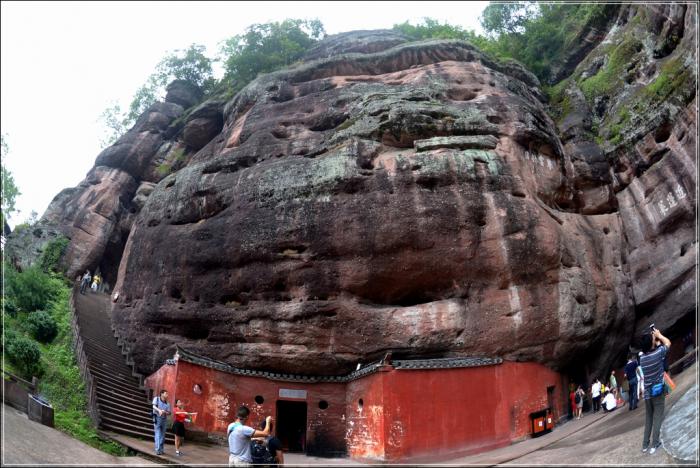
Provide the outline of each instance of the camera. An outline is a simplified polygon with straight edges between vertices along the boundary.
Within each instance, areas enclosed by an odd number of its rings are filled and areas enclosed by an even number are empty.
[[[652,333],[655,329],[655,324],[653,323],[649,326],[649,329]]]

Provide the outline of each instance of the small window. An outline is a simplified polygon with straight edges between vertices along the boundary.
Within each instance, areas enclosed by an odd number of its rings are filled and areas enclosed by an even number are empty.
[[[364,403],[362,398],[361,397],[358,401],[358,408],[361,409],[363,408]]]
[[[264,398],[260,395],[256,395],[254,399],[257,404],[263,404],[264,402]]]
[[[327,401],[323,400],[321,400],[318,405],[321,410],[325,410],[327,409],[329,405]]]

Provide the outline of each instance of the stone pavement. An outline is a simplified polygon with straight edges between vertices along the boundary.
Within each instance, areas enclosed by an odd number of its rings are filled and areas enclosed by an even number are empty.
[[[156,465],[142,457],[116,457],[103,452],[71,437],[57,430],[29,420],[26,414],[3,403],[2,408],[2,466],[22,464],[32,466],[46,464],[52,465],[61,464],[83,465],[88,464],[111,465]]]
[[[694,411],[697,415],[697,399],[683,398],[697,383],[697,362],[673,379],[677,385],[676,390],[666,398],[666,415],[662,428],[662,449],[651,455],[641,452],[642,442],[645,420],[645,410],[643,401],[636,410],[630,412],[626,406],[611,413],[583,429],[546,447],[514,459],[509,464],[535,465],[540,464],[580,464],[599,465],[608,464],[643,466],[697,464],[697,418],[693,424],[679,428],[677,433],[668,432],[668,437],[664,439],[664,430],[672,419],[669,415],[681,409],[684,404],[695,405]],[[692,440],[687,444],[695,447],[694,458],[683,460],[673,456],[666,450],[671,444],[671,439],[681,437]]]

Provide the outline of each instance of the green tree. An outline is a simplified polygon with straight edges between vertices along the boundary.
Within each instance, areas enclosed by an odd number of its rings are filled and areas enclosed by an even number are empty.
[[[422,19],[422,23],[415,25],[410,24],[408,21],[400,24],[395,24],[392,29],[405,35],[415,41],[431,39],[457,39],[473,41],[477,36],[473,31],[464,29],[460,26],[442,23],[432,18],[426,17]]]
[[[254,24],[248,27],[244,34],[237,35],[226,40],[220,45],[220,52],[225,68],[225,75],[224,80],[234,92],[239,90],[262,73],[268,73],[285,67],[299,60],[308,49],[325,36],[325,30],[320,20],[310,20],[288,19],[281,22],[273,22],[262,24]]]
[[[1,192],[0,223],[3,230],[6,222],[11,217],[13,213],[17,211],[15,207],[16,199],[21,193],[19,191],[17,187],[12,174],[6,167],[4,163],[5,162],[9,152],[9,146],[7,142],[7,135],[2,135],[0,138],[0,143],[2,159],[2,163],[0,166],[0,171],[2,172],[1,181],[2,185]]]
[[[500,2],[492,2],[483,10],[480,20],[483,29],[489,34],[493,36],[497,36],[504,33],[511,34],[516,34],[525,32],[527,24],[538,15],[539,11],[537,3],[533,1],[521,1],[517,2],[502,3]]]
[[[32,376],[40,376],[43,372],[43,367],[41,361],[41,353],[38,344],[33,340],[11,330],[6,330],[4,338],[4,353],[11,362],[16,365],[18,370],[22,377],[31,380]]]
[[[149,76],[144,84],[136,91],[127,111],[122,111],[121,107],[116,103],[106,109],[99,117],[106,129],[107,134],[101,141],[103,147],[114,143],[131,128],[139,117],[158,100],[163,98],[166,85],[176,79],[188,81],[200,87],[206,92],[210,91],[215,85],[212,68],[213,61],[204,55],[205,49],[204,45],[192,44],[186,49],[178,49],[167,55],[156,65],[154,73]]]
[[[58,333],[58,330],[56,322],[52,316],[45,311],[36,311],[29,314],[27,321],[27,325],[33,337],[38,341],[44,343],[51,343]]]

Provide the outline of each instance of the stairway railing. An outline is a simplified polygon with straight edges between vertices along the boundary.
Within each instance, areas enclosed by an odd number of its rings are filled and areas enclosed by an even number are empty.
[[[101,419],[99,408],[97,402],[96,386],[92,375],[89,369],[89,364],[83,339],[81,334],[75,309],[75,297],[76,287],[71,292],[70,302],[71,318],[71,326],[73,334],[73,350],[78,363],[81,375],[85,383],[88,400],[88,413],[95,427],[99,427]]]

